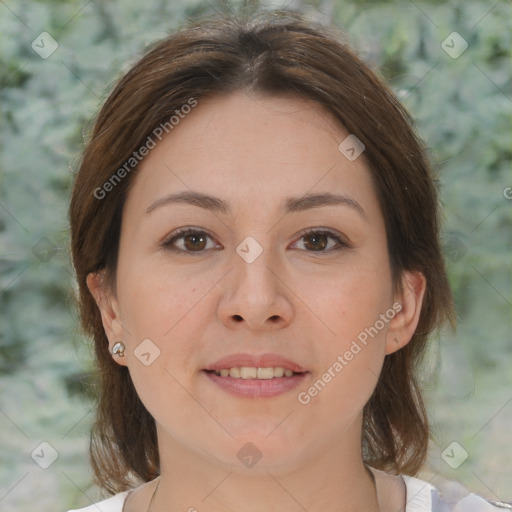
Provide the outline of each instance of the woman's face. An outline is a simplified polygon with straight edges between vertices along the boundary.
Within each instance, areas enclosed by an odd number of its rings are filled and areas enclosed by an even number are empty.
[[[140,398],[157,422],[160,448],[175,447],[225,467],[245,471],[287,470],[308,462],[318,454],[346,445],[360,452],[361,413],[376,384],[385,355],[399,349],[410,340],[416,325],[424,287],[421,275],[404,274],[405,294],[394,296],[384,222],[364,156],[342,128],[318,104],[294,97],[250,96],[240,93],[200,101],[144,159],[123,210],[116,294],[103,301],[93,275],[88,282],[99,303],[110,346],[121,339],[126,346],[125,357],[113,356],[116,362],[127,365]]]

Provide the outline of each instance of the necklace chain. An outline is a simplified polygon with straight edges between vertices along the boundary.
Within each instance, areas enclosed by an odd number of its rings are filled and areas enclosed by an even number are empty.
[[[161,481],[161,476],[152,494],[147,510],[147,512],[150,512],[156,493]]]
[[[375,476],[374,474],[369,467],[365,464],[365,467],[370,475],[372,479],[374,490],[376,500],[379,507],[380,509],[378,498],[377,488]],[[146,512],[151,512],[152,505],[157,491],[161,481],[161,476],[151,496],[149,504]]]

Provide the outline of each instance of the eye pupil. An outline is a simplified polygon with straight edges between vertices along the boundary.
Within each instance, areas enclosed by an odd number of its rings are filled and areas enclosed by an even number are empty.
[[[204,244],[205,238],[205,237],[201,235],[194,234],[190,234],[185,236],[184,235],[185,244],[187,247],[187,249],[194,248],[198,248],[198,245],[195,243],[193,241],[191,246],[188,246],[187,241],[191,239],[198,240],[202,240]],[[198,249],[202,249],[203,248],[202,246]]]
[[[324,249],[327,245],[327,238],[326,234],[319,233],[315,233],[306,236],[306,240],[313,240],[313,242],[314,248],[319,249]],[[314,245],[317,243],[314,241],[318,241],[320,238],[321,242],[321,245]],[[310,244],[306,244],[307,247]]]

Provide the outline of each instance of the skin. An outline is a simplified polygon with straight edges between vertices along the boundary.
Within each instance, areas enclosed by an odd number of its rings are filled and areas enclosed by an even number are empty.
[[[151,506],[151,512],[167,510],[240,511],[398,511],[406,506],[403,479],[375,471],[380,509],[368,470],[363,465],[361,450],[362,409],[374,390],[385,356],[409,343],[418,321],[426,284],[423,274],[406,272],[402,277],[404,293],[393,293],[384,220],[363,154],[351,162],[337,148],[349,133],[320,105],[294,96],[273,97],[241,92],[202,100],[144,160],[124,207],[115,293],[102,284],[101,274],[88,275],[88,285],[100,308],[110,347],[121,339],[126,346],[125,357],[112,356],[117,363],[127,365],[140,398],[156,420],[161,460],[161,477],[131,492],[124,511],[146,510],[157,481],[162,480]],[[208,380],[200,370],[221,358],[237,352],[277,352],[310,370],[306,382],[297,389],[271,398],[243,398],[229,395]],[[312,385],[350,346],[360,332],[372,325],[397,301],[403,308],[306,406],[298,402],[297,395]],[[358,201],[366,216],[345,205],[332,205],[284,215],[280,209],[284,197],[334,191]],[[230,202],[231,213],[212,212],[190,204],[167,204],[146,213],[148,207],[167,194],[191,190],[209,194]],[[210,239],[178,239],[174,245],[190,254],[172,252],[161,245],[180,227],[201,228]],[[351,245],[336,251],[337,241],[326,237],[327,247],[300,232],[310,227],[331,230]],[[248,235],[254,238],[264,250],[256,260],[248,264],[235,250]],[[160,356],[147,367],[133,353],[141,341],[148,338],[160,349]],[[243,466],[236,453],[249,442],[255,445],[263,457],[251,468]]]

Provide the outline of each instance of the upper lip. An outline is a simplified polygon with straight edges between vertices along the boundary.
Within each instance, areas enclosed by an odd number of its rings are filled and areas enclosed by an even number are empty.
[[[206,367],[204,370],[214,370],[219,371],[222,369],[226,369],[240,367],[254,367],[258,368],[273,367],[281,367],[286,370],[286,369],[291,370],[297,373],[309,371],[298,364],[278,354],[271,353],[267,353],[260,355],[253,355],[245,353],[238,353],[225,357]]]

